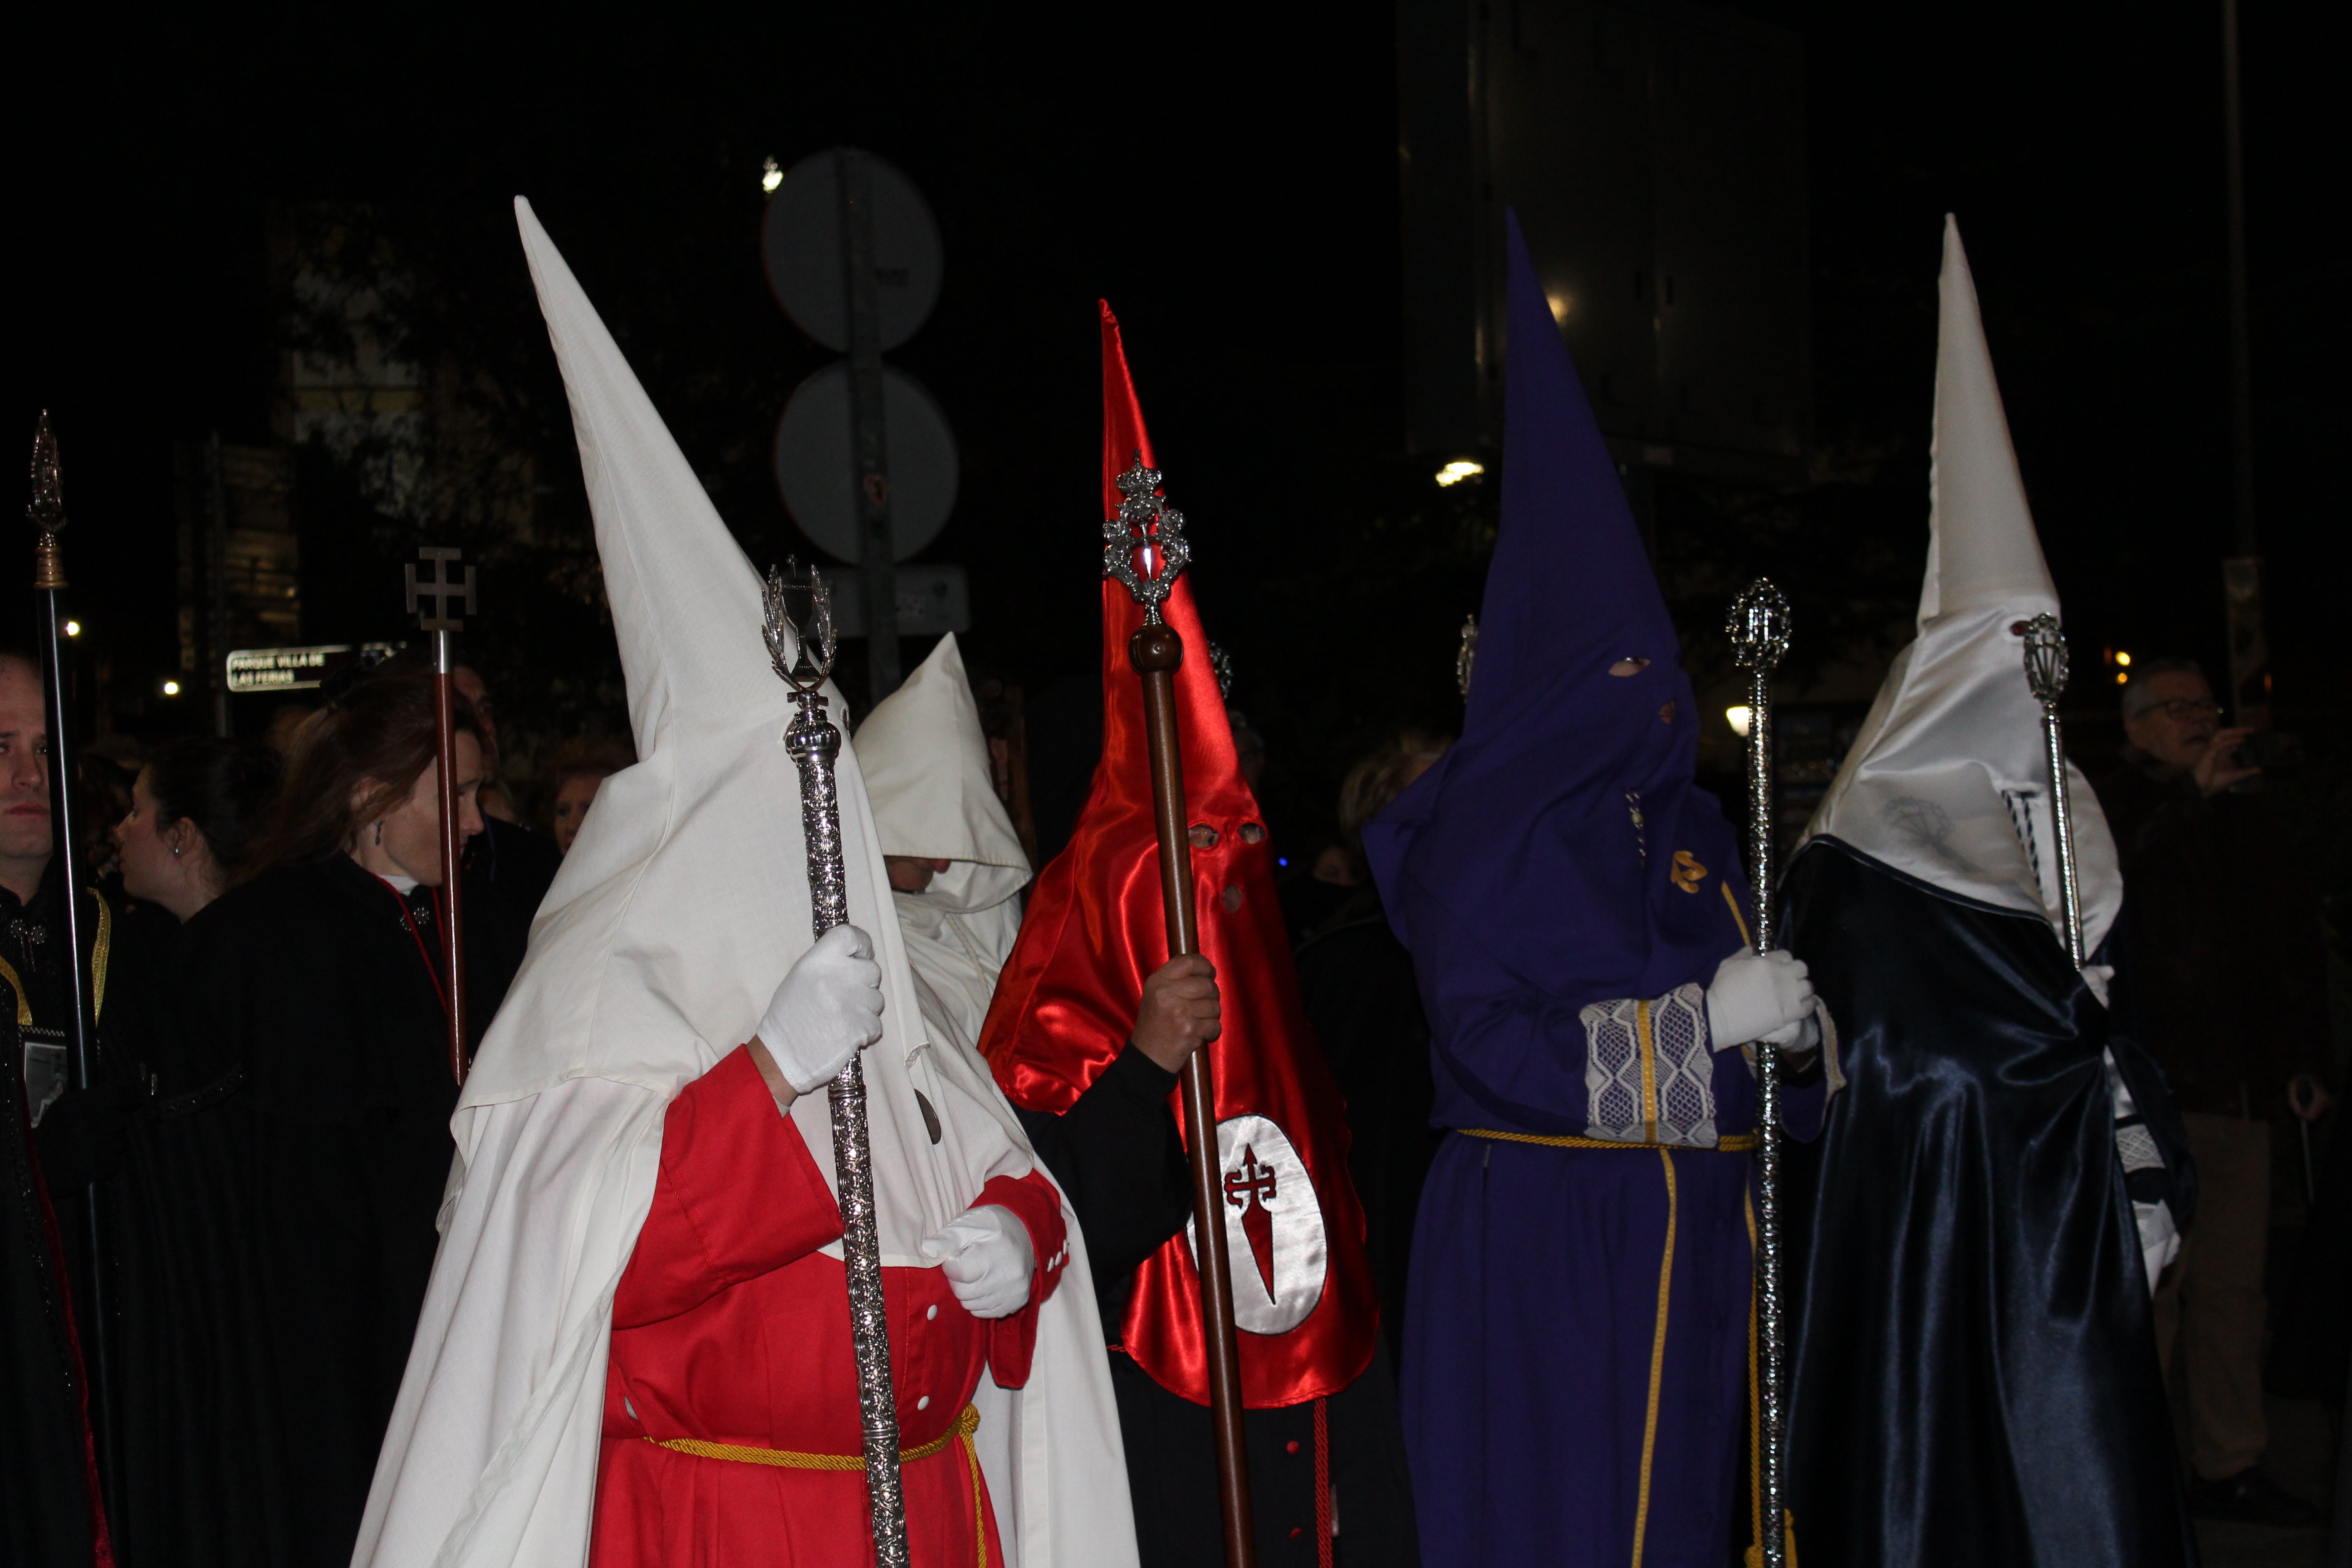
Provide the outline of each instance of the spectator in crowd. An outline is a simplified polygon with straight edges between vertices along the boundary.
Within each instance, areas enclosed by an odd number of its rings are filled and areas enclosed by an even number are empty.
[[[66,1302],[84,1299],[67,1249],[73,1238],[68,1202],[80,1194],[52,1165],[50,1138],[59,1130],[63,1050],[28,1037],[33,1026],[55,1032],[60,1025],[65,928],[51,824],[47,737],[41,668],[25,653],[0,649],[0,1562],[89,1563],[108,1550],[99,1517],[80,1351]]]
[[[2293,1116],[2314,1121],[2327,1110],[2326,960],[2320,905],[2260,792],[2261,771],[2239,757],[2251,731],[2224,728],[2208,680],[2192,660],[2149,658],[2134,668],[2121,704],[2127,745],[2121,763],[2095,784],[2123,862],[2126,993],[2116,999],[2122,1026],[2144,1041],[2167,1070],[2183,1112],[2198,1172],[2198,1209],[2180,1257],[2157,1297],[2158,1347],[2187,1390],[2193,1505],[2211,1516],[2276,1524],[2312,1523],[2317,1510],[2275,1485],[2260,1465],[2268,1443],[2262,1380],[2273,1122]]]
[[[1367,1254],[1378,1290],[1385,1346],[1394,1369],[1401,1358],[1411,1242],[1423,1180],[1442,1135],[1429,1126],[1433,1097],[1426,1025],[1411,955],[1391,932],[1362,852],[1361,827],[1440,757],[1451,741],[1408,730],[1353,765],[1343,783],[1339,807],[1342,841],[1328,851],[1350,892],[1306,938],[1297,955],[1302,1003],[1346,1100],[1350,1136],[1349,1169],[1365,1213]]]
[[[422,674],[379,674],[346,688],[303,729],[256,874],[191,919],[174,1002],[191,1082],[235,1078],[238,1139],[233,1191],[223,1194],[249,1229],[236,1284],[272,1353],[281,1427],[257,1436],[249,1460],[284,1502],[287,1561],[322,1564],[348,1560],[436,1252],[436,1220],[453,1153],[448,1124],[457,1092],[446,1046],[450,982],[436,930],[445,917],[433,681]],[[478,836],[482,745],[470,703],[457,703],[456,780],[461,835]],[[485,922],[468,921],[468,1025],[477,1040],[490,1014],[473,991]]]
[[[588,737],[560,749],[546,773],[550,788],[549,824],[558,853],[567,855],[604,779],[633,764],[634,759],[627,744],[601,737]]]
[[[165,915],[163,934],[127,922],[121,936],[142,942],[110,963],[115,999],[100,1020],[110,1048],[130,1063],[143,1101],[122,1131],[119,1173],[108,1182],[116,1470],[110,1518],[121,1562],[215,1568],[286,1563],[291,1512],[279,1475],[288,1436],[278,1424],[276,1355],[254,1250],[258,1233],[244,1202],[239,1161],[256,1127],[240,1063],[180,1026],[187,1002],[204,984],[190,955],[205,945],[223,891],[249,875],[279,774],[279,758],[268,745],[202,737],[160,745],[132,784],[130,806],[113,828],[127,900]]]

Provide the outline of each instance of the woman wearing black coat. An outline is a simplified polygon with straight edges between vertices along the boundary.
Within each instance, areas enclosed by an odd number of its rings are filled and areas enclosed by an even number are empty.
[[[235,1448],[209,1461],[218,1502],[184,1484],[176,1501],[197,1513],[160,1552],[125,1553],[125,1568],[165,1563],[265,1563],[338,1568],[348,1562],[437,1245],[435,1219],[453,1153],[447,1124],[457,1096],[446,1053],[446,981],[435,932],[443,915],[433,691],[427,677],[388,675],[356,687],[311,718],[298,735],[270,833],[253,858],[263,868],[186,920],[171,956],[155,1036],[170,1073],[158,1075],[156,1127],[167,1125],[174,1100],[226,1130],[217,1206],[233,1216],[209,1303],[217,1392],[244,1405]],[[478,834],[480,752],[470,710],[459,706],[457,766],[461,832]],[[124,831],[126,873],[148,851],[134,812]],[[491,1008],[467,1009],[478,1026]]]

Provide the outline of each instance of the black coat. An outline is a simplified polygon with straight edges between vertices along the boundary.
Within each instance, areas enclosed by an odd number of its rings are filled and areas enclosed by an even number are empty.
[[[218,1235],[181,1259],[207,1287],[219,1380],[264,1390],[243,1504],[259,1512],[224,1522],[225,1541],[250,1531],[272,1542],[271,1560],[320,1565],[347,1563],[438,1243],[434,1223],[454,1152],[446,1125],[456,1101],[429,923],[413,932],[393,889],[342,856],[277,868],[216,900],[185,927],[169,988],[177,1046],[166,1087],[202,1100],[210,1085],[222,1098],[180,1117],[185,1135],[161,1116],[152,1129],[160,1177],[222,1184]]]
[[[33,1142],[20,1070],[0,1071],[0,1433],[5,1433],[5,1462],[0,1462],[0,1561],[25,1568],[88,1568],[93,1561],[93,1503],[88,1428],[84,1421],[82,1369],[70,1321],[59,1241]],[[20,1061],[15,994],[0,984],[0,1041],[7,1065]]]

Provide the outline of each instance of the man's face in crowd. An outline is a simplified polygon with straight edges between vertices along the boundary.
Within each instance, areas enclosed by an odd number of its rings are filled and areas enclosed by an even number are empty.
[[[2145,678],[2147,686],[2139,700],[2147,704],[2125,724],[2131,743],[2168,767],[2192,768],[2204,756],[2217,731],[2219,716],[2209,684],[2200,675],[2186,671],[2166,671]]]
[[[25,860],[46,858],[52,849],[47,730],[42,685],[36,672],[23,665],[11,661],[0,664],[0,858]]]

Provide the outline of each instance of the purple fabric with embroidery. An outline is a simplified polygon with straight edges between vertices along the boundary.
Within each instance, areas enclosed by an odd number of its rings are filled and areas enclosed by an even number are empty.
[[[1733,831],[1712,796],[1694,787],[1696,711],[1673,627],[1617,478],[1512,217],[1508,218],[1509,343],[1502,530],[1489,572],[1464,739],[1365,831],[1366,847],[1395,931],[1411,950],[1432,1025],[1435,1126],[1587,1135],[1585,1005],[1705,984],[1740,941],[1748,903]],[[1562,1148],[1454,1133],[1441,1145],[1423,1191],[1412,1263],[1402,1394],[1423,1559],[1429,1568],[1510,1563],[1719,1567],[1730,1555],[1738,1470],[1743,1456],[1750,1253],[1745,1208],[1750,1157],[1711,1148]],[[1738,1053],[1708,1058],[1718,1134],[1753,1131],[1753,1083]],[[1629,657],[1651,661],[1638,675],[1612,677],[1609,667]]]
[[[1722,889],[1748,907],[1736,836],[1713,795],[1695,786],[1697,716],[1693,689],[1678,661],[1678,640],[1618,478],[1512,216],[1508,222],[1509,348],[1501,529],[1487,578],[1464,737],[1364,831],[1365,847],[1393,929],[1413,955],[1436,1037],[1437,1124],[1580,1135],[1586,1129],[1580,1008],[1596,1001],[1659,995],[1685,983],[1709,981],[1718,962],[1742,943]],[[1612,677],[1611,665],[1629,657],[1651,661],[1638,675]]]

